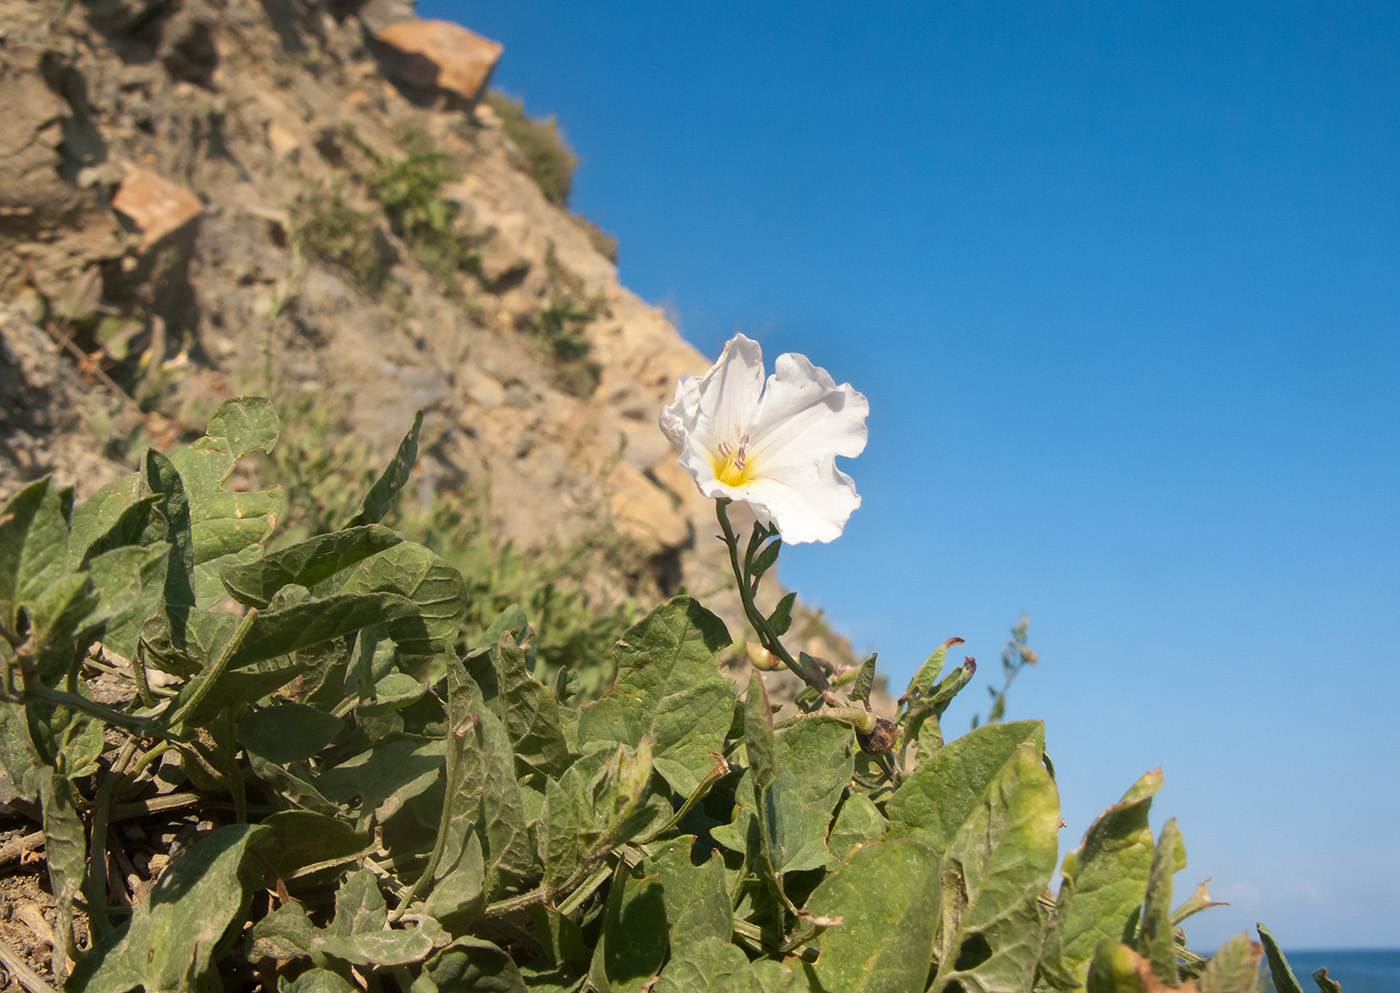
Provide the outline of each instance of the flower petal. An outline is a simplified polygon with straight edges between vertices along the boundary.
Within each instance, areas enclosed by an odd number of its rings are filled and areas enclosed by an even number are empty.
[[[693,375],[686,373],[679,378],[673,403],[662,406],[659,418],[659,425],[662,431],[675,447],[684,447],[686,437],[693,428],[697,414],[701,395],[699,384]]]
[[[852,512],[861,505],[861,500],[850,477],[835,467],[834,460],[828,459],[824,465],[811,465],[776,476],[767,473],[747,486],[745,498],[761,522],[777,527],[784,543],[829,542],[840,536]]]
[[[699,383],[700,397],[696,430],[701,441],[726,440],[729,434],[746,432],[762,394],[764,373],[761,349],[758,343],[740,334],[726,344],[720,357]]]
[[[865,448],[868,433],[865,420],[869,412],[868,400],[848,384],[837,386],[827,371],[815,366],[805,356],[789,353],[778,358],[774,375],[769,378],[758,414],[750,430],[750,450],[765,474],[780,473],[789,467],[820,462],[825,457],[839,455],[853,458]]]

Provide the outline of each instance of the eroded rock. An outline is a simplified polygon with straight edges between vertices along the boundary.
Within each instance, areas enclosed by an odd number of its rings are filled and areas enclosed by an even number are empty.
[[[390,24],[375,36],[384,70],[394,80],[421,89],[446,91],[470,105],[482,96],[503,50],[502,45],[459,25],[439,20],[413,20]]]

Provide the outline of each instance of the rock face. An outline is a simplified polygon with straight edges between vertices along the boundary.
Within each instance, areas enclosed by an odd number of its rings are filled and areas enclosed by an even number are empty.
[[[706,597],[742,633],[737,597],[724,595],[726,560],[709,503],[677,465],[655,421],[679,374],[709,366],[660,312],[621,286],[591,224],[547,202],[495,113],[469,104],[485,87],[501,47],[452,24],[411,20],[368,26],[352,4],[306,0],[101,0],[0,0],[0,277],[0,501],[46,471],[93,487],[123,468],[94,440],[122,433],[166,444],[200,428],[220,399],[241,391],[322,398],[386,459],[417,410],[425,411],[418,476],[422,493],[468,487],[488,492],[498,527],[520,546],[572,541],[602,526],[634,540],[642,570],[662,595],[683,586]],[[845,651],[839,640],[814,636],[799,648],[835,659]],[[425,86],[453,92],[460,102],[422,101]],[[408,177],[430,186],[428,201],[414,200]],[[405,12],[364,5],[390,22]]]

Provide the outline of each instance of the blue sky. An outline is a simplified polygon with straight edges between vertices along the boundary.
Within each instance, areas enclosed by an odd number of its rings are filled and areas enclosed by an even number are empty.
[[[877,649],[896,688],[935,645],[956,633],[985,665],[951,727],[981,708],[1009,627],[1024,609],[1042,662],[1013,687],[1008,717],[1045,717],[1072,848],[1096,813],[1157,764],[1167,772],[1153,822],[1176,815],[1191,857],[1178,888],[1213,875],[1212,894],[1235,905],[1197,918],[1188,933],[1203,948],[1263,920],[1289,946],[1400,946],[1400,792],[1393,769],[1400,579],[1400,7],[1385,3],[807,4],[474,3],[422,0],[419,13],[465,23],[507,46],[495,80],[536,114],[556,114],[581,159],[572,206],[620,236],[622,282],[677,315],[683,334],[711,355],[738,330],[762,341],[767,357],[799,350],[870,397],[870,446],[846,465],[865,499],[839,542],[785,551],[782,575],[865,649]]]

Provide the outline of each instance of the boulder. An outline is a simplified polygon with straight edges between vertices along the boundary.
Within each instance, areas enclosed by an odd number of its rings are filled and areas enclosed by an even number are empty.
[[[501,44],[481,36],[462,26],[440,20],[417,20],[391,24],[376,35],[377,49],[383,70],[397,82],[425,90],[443,90],[472,104],[484,93],[503,48]]]
[[[156,244],[190,227],[203,211],[203,205],[199,198],[183,187],[141,167],[128,164],[126,174],[112,198],[113,207],[132,221],[142,233],[139,249],[143,253]]]

